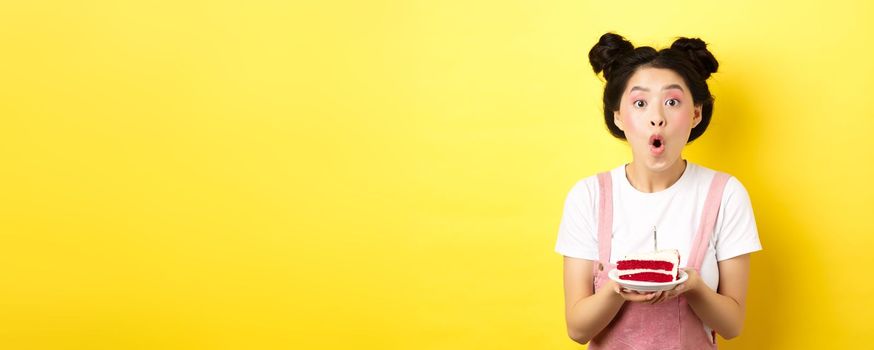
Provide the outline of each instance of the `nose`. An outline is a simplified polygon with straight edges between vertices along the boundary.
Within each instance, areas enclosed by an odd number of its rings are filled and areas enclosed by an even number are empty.
[[[662,111],[657,110],[652,112],[654,113],[650,113],[650,123],[652,126],[661,127],[665,126],[666,122],[666,121],[663,115]]]

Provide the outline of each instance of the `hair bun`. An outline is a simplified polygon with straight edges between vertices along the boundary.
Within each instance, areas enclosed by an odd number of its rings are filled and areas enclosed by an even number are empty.
[[[620,35],[612,33],[605,33],[600,38],[598,42],[592,48],[589,53],[589,60],[596,74],[603,72],[604,78],[609,81],[611,74],[614,63],[621,57],[633,51],[634,47],[630,42]]]
[[[692,62],[703,79],[709,78],[711,74],[716,72],[718,68],[718,62],[709,50],[707,50],[705,42],[698,38],[690,38],[680,37],[671,46],[671,50],[677,50],[683,52],[690,60]]]

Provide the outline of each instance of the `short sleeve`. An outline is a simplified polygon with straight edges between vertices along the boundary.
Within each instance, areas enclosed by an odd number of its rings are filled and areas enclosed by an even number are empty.
[[[565,256],[591,260],[598,260],[598,248],[595,223],[594,197],[591,186],[587,186],[587,181],[592,181],[590,178],[579,181],[569,192],[565,201],[556,244],[555,251]]]
[[[750,198],[745,188],[735,177],[731,177],[725,187],[716,225],[717,236],[716,241],[716,261],[721,261],[752,252],[762,250]]]

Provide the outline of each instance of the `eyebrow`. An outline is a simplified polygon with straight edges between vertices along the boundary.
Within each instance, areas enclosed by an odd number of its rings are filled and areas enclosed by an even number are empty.
[[[683,88],[678,84],[671,84],[662,88],[663,91],[666,90],[674,88],[682,91],[685,92]],[[636,90],[639,90],[647,92],[651,91],[649,89],[638,86],[634,86],[630,91],[632,92]]]

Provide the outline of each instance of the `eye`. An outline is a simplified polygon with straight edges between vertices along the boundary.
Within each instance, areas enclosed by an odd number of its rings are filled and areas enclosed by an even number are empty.
[[[633,103],[635,107],[642,108],[646,106],[646,102],[643,100],[637,100],[633,102]]]
[[[664,103],[667,105],[673,107],[677,106],[681,103],[680,102],[678,99],[672,98],[673,99],[669,99]]]

